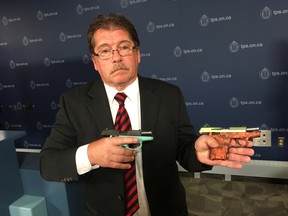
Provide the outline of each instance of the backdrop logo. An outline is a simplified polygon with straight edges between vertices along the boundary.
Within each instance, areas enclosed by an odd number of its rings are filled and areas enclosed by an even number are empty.
[[[87,84],[87,81],[72,81],[72,80],[68,78],[66,81],[66,87],[68,88],[72,88],[73,86],[77,86]]]
[[[148,1],[146,0],[121,0],[120,3],[120,4],[122,8],[126,8],[130,5],[129,4],[131,5],[136,4],[145,3]]]
[[[46,57],[43,62],[46,67],[50,67],[48,66],[56,64],[61,64],[65,63],[65,60],[61,59],[51,60],[47,57]]]
[[[38,121],[36,124],[36,128],[39,130],[42,130],[43,128],[43,124],[42,123]]]
[[[177,77],[158,77],[157,75],[153,74],[151,77],[151,78],[156,79],[167,82],[176,81],[177,81]]]
[[[229,102],[230,107],[235,108],[237,108],[239,105],[239,100],[235,97],[233,97]]]
[[[262,101],[260,100],[239,100],[235,97],[233,97],[229,102],[230,107],[235,108],[237,108],[240,104],[241,106],[254,105],[262,105]]]
[[[35,89],[36,87],[36,83],[32,80],[31,80],[29,85],[30,85],[31,90],[32,89]]]
[[[61,32],[59,36],[59,38],[61,42],[65,42],[66,40],[66,34],[62,32]]]
[[[82,15],[83,13],[96,10],[100,9],[100,5],[99,7],[98,5],[85,7],[80,4],[76,7],[76,12],[78,15]]]
[[[151,57],[151,53],[147,53],[149,52],[145,53],[141,53],[140,55],[141,59],[143,57]]]
[[[39,21],[43,20],[44,16],[43,12],[39,10],[36,15],[38,20],[41,20]]]
[[[16,65],[14,61],[12,59],[9,64],[9,65],[11,69],[15,69],[16,67]]]
[[[21,18],[19,17],[12,18],[8,18],[5,16],[4,15],[2,19],[2,23],[5,27],[6,26],[10,23],[17,22],[21,21]]]
[[[44,124],[39,121],[36,123],[36,128],[39,130],[47,129],[48,128],[52,128],[52,125],[46,124]]]
[[[22,40],[24,46],[28,46],[29,44],[43,42],[43,39],[42,38],[38,38],[30,39],[28,37],[24,36]]]
[[[263,123],[260,127],[260,130],[269,130],[271,128],[267,127],[269,126]]]
[[[29,142],[25,140],[23,143],[23,145],[25,148],[29,148],[30,146]]]
[[[221,79],[230,79],[232,78],[232,74],[209,74],[209,73],[205,71],[206,72],[203,72],[201,76],[201,80],[204,82],[206,82],[210,81],[210,79],[214,80]]]
[[[260,15],[261,18],[265,20],[270,19],[272,15],[272,11],[269,7],[265,7],[265,8],[261,10]]]
[[[0,91],[3,91],[4,89],[11,88],[15,88],[15,84],[4,84],[0,83]]]
[[[199,21],[200,25],[204,27],[205,27],[210,23],[214,23],[219,22],[228,21],[232,20],[232,17],[230,16],[226,16],[216,17],[210,18],[206,15],[202,15]]]
[[[8,44],[8,42],[0,42],[0,46],[7,46]]]
[[[153,22],[149,22],[147,25],[147,30],[150,34],[151,33],[155,31],[155,24]]]
[[[41,148],[41,143],[30,143],[26,140],[25,140],[22,145],[23,145],[24,148],[30,148],[37,149]],[[38,130],[37,126],[36,124],[36,127]]]
[[[82,5],[80,4],[76,7],[76,11],[78,15],[82,15],[84,13],[84,9]]]
[[[259,72],[259,76],[260,78],[265,80],[266,79],[270,78],[271,76],[274,77],[279,77],[288,76],[288,71],[270,71],[269,69],[265,68],[264,68]]]
[[[210,74],[208,72],[204,71],[201,75],[201,77],[200,77],[203,82],[208,82],[210,79]]]
[[[46,57],[44,60],[44,65],[47,67],[49,67],[51,63],[50,59]]]
[[[43,12],[40,10],[39,10],[36,15],[38,20],[41,21],[45,18],[55,16],[59,15],[58,14],[58,12],[57,11],[51,12]]]
[[[208,25],[209,23],[209,17],[206,15],[202,15],[202,16],[199,21],[200,25],[204,27]]]
[[[89,64],[90,60],[89,56],[85,54],[84,56],[83,54],[82,61],[84,64]]]
[[[51,85],[48,83],[35,83],[32,79],[29,84],[29,85],[31,89],[35,89],[41,87],[48,87]]]
[[[206,104],[202,101],[196,101],[190,102],[192,101],[186,101],[185,103],[187,107],[190,106],[203,106]]]
[[[162,29],[173,28],[175,27],[175,23],[170,23],[156,24],[152,23],[154,22],[149,22],[147,25],[147,31],[151,33],[155,31],[155,29],[160,30]]]
[[[25,36],[24,36],[22,40],[23,44],[23,45],[28,46],[29,42],[28,38]]]
[[[182,49],[178,46],[174,49],[174,55],[177,57],[181,57],[182,53]]]
[[[73,39],[78,39],[82,37],[82,35],[80,34],[66,34],[63,32],[61,32],[59,36],[59,38],[61,42],[65,42],[66,40]]]
[[[252,43],[240,44],[235,41],[233,41],[229,46],[229,48],[230,52],[235,53],[239,51],[239,49],[245,50],[247,49],[262,48],[264,47],[264,44],[260,42],[256,43]]]
[[[66,87],[68,88],[72,88],[73,86],[72,80],[71,79],[67,79],[66,82]]]
[[[54,101],[53,100],[50,104],[50,106],[52,110],[56,110],[58,107],[57,103]]]
[[[28,66],[28,62],[16,62],[12,60],[9,62],[9,65],[11,69],[15,69],[17,67],[23,67]]]
[[[271,74],[270,70],[266,68],[263,68],[259,73],[259,77],[264,80],[268,80],[266,79],[270,78]]]
[[[7,26],[9,22],[7,17],[4,16],[2,19],[2,24],[5,26]]]
[[[120,4],[122,8],[126,8],[130,5],[129,4],[128,0],[121,0],[120,3]]]
[[[230,52],[234,53],[238,52],[239,48],[240,50],[240,45],[235,41],[233,41],[229,46],[229,48]]]
[[[201,48],[193,48],[191,49],[184,49],[182,50],[184,54],[188,54],[201,53],[203,52],[203,49]]]

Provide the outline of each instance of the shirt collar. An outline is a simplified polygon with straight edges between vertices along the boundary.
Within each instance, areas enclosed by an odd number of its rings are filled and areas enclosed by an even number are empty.
[[[127,87],[127,88],[120,92],[124,92],[127,96],[127,100],[128,99],[132,102],[134,102],[137,98],[137,96],[139,92],[139,88],[138,77],[136,77],[135,81]],[[104,85],[108,98],[110,104],[112,104],[113,101],[115,96],[119,91],[112,87],[104,83]]]

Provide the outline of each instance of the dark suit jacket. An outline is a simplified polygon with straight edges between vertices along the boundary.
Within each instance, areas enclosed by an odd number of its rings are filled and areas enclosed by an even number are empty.
[[[77,87],[62,95],[59,110],[56,117],[56,121],[40,155],[41,174],[46,180],[57,181],[66,181],[84,180],[86,191],[86,205],[87,215],[116,216],[124,214],[123,195],[123,170],[100,168],[81,176],[77,174],[75,159],[76,150],[80,146],[101,138],[101,132],[106,129],[113,129],[113,122],[103,82],[99,80],[93,83]],[[155,141],[144,142],[142,151],[144,183],[150,209],[151,215],[180,216],[188,215],[184,188],[179,179],[176,160],[186,169],[192,172],[201,171],[208,168],[199,163],[195,154],[194,143],[197,138],[191,125],[182,94],[178,87],[164,82],[139,76],[139,83],[141,103],[141,114],[142,130],[152,130]]]

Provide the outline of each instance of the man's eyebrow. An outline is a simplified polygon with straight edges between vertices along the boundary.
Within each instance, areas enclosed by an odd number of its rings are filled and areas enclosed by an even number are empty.
[[[133,42],[129,40],[125,40],[127,39],[123,40],[122,40],[117,43],[117,47],[118,46],[123,43],[128,43],[133,44]],[[107,43],[104,43],[97,47],[97,49],[99,49],[105,47],[113,47]]]
[[[132,44],[133,42],[129,40],[123,40],[121,41],[117,44],[128,43]]]
[[[99,49],[105,47],[111,47],[109,44],[105,43],[103,44],[102,44],[95,49]]]

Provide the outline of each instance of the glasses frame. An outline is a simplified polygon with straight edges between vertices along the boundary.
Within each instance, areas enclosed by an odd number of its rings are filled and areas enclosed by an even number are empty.
[[[96,56],[101,60],[107,60],[113,58],[114,53],[116,50],[121,57],[130,56],[134,53],[133,52],[133,50],[137,48],[136,47],[134,44],[131,48],[128,49],[131,51],[132,51],[131,53],[124,55],[123,55],[119,52],[121,52],[121,46],[120,46],[116,49],[110,49],[109,52],[111,53],[111,57],[106,57],[102,58],[100,53],[95,53],[94,51],[94,55]]]

